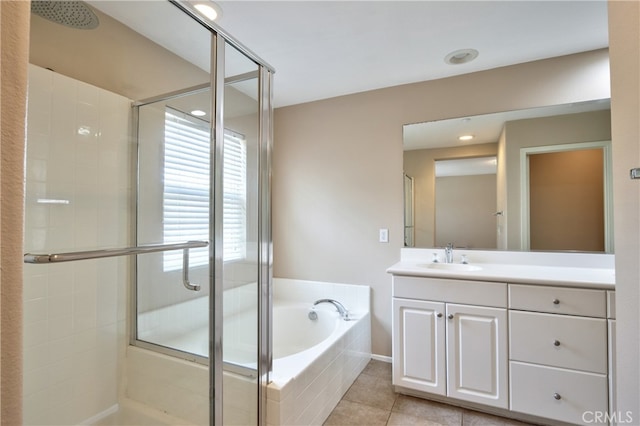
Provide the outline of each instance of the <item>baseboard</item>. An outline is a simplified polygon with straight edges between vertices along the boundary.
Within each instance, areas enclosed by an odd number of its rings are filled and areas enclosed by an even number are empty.
[[[392,363],[392,357],[374,354],[372,354],[371,357],[374,360],[382,361],[383,362]]]
[[[107,409],[95,415],[90,418],[79,423],[82,425],[92,425],[98,422],[108,416],[112,414],[117,412],[119,409],[119,404],[115,404]]]

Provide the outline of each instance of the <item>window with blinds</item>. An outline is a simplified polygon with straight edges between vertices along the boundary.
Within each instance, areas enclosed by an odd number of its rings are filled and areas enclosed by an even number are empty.
[[[209,240],[210,147],[209,123],[172,109],[167,108],[165,115],[163,214],[163,234],[165,243],[181,242],[191,240]],[[223,260],[227,261],[243,259],[246,255],[246,142],[243,136],[230,131],[224,131],[223,181]],[[182,251],[169,251],[164,253],[164,271],[178,270],[182,268]],[[190,267],[208,264],[208,248],[199,248],[190,250]]]

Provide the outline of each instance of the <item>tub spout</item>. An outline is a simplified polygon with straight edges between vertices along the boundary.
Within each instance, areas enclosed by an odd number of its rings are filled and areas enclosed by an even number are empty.
[[[320,299],[315,302],[313,306],[315,306],[322,303],[328,303],[333,304],[343,320],[348,321],[349,321],[349,313],[347,309],[339,302],[335,300],[331,299]]]

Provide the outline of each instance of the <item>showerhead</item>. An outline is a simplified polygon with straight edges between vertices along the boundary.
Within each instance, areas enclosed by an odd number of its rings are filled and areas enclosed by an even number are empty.
[[[93,29],[97,28],[99,24],[99,20],[95,13],[86,5],[80,1],[37,0],[31,1],[31,12],[53,22],[75,29]]]

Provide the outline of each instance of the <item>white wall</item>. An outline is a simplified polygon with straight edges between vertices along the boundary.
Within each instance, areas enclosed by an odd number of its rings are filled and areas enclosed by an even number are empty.
[[[610,96],[607,50],[585,53],[437,80],[362,93],[277,109],[275,115],[273,186],[274,275],[278,277],[363,284],[372,286],[372,353],[391,356],[391,278],[384,270],[399,260],[403,239],[402,128],[404,124],[509,110],[606,98]],[[378,243],[378,228],[389,228],[390,243]]]
[[[640,300],[640,216],[640,180],[629,180],[629,169],[640,166],[640,130],[638,122],[640,111],[640,2],[609,1],[609,29],[611,60],[612,110],[612,129],[614,173],[614,196],[616,271],[616,288],[617,344],[616,350],[618,411],[624,413],[630,410],[632,417],[630,424],[640,424],[640,345],[639,332],[640,316],[639,312]]]
[[[46,253],[128,245],[130,177],[129,123],[130,101],[123,97],[32,65],[29,69],[29,83],[26,184],[25,251],[33,253]],[[117,403],[120,368],[118,357],[126,342],[126,323],[128,264],[124,257],[46,265],[24,265],[24,423],[30,425],[55,424],[77,424]],[[41,204],[38,199],[68,200],[68,204]],[[89,130],[88,136],[77,133],[80,128]]]

